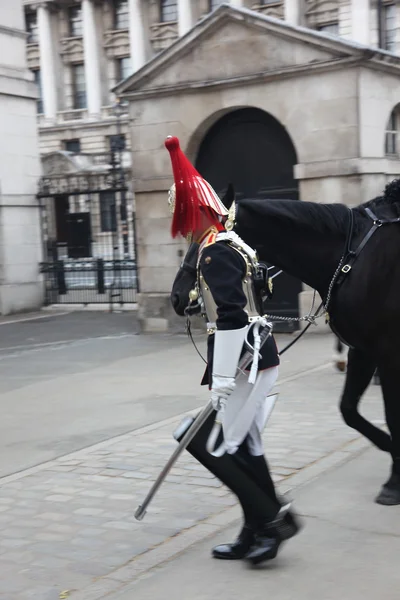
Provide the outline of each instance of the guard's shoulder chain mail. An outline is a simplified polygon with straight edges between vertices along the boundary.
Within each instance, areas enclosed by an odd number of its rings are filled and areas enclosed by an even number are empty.
[[[245,273],[242,281],[243,291],[247,301],[245,309],[251,322],[253,318],[260,316],[257,305],[253,280],[259,265],[256,252],[251,248],[233,231],[217,233],[211,243],[227,242],[230,247],[240,254],[244,261],[245,265]],[[207,333],[212,334],[216,332],[217,307],[210,290],[200,270],[200,261],[203,251],[209,244],[200,247],[199,255],[197,265],[197,291],[199,295],[199,301],[202,307],[202,314],[207,322]]]

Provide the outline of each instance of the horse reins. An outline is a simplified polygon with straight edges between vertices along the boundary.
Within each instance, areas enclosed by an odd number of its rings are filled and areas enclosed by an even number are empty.
[[[354,227],[354,217],[353,210],[349,208],[349,213],[350,219],[345,252],[339,264],[340,272],[336,272],[332,280],[330,288],[333,288],[334,285],[340,285],[352,269],[355,262],[363,249],[376,231],[383,225],[396,223],[400,223],[400,217],[393,219],[379,219],[369,207],[363,207],[367,215],[373,222],[372,226],[363,238],[356,250],[351,250],[351,243]],[[330,299],[330,295],[325,304],[326,308]],[[347,261],[342,267],[342,265],[345,260]]]

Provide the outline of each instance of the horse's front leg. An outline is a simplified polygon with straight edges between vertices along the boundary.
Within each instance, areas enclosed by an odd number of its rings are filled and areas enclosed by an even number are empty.
[[[400,361],[394,358],[380,362],[378,367],[384,400],[386,420],[391,437],[392,471],[388,480],[383,486],[376,500],[377,503],[385,505],[400,505],[400,418],[399,383]]]
[[[387,452],[391,452],[391,440],[388,434],[372,424],[359,414],[358,410],[358,406],[362,396],[369,384],[375,371],[376,364],[370,357],[359,350],[355,349],[350,349],[348,355],[347,371],[345,384],[341,399],[340,406],[341,413],[346,424],[358,431],[380,449]]]

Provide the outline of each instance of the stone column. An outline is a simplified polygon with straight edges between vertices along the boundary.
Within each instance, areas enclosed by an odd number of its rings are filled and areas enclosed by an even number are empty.
[[[352,0],[351,5],[352,33],[351,37],[353,41],[357,42],[364,45],[370,45],[370,0]]]
[[[57,55],[53,35],[50,9],[48,3],[42,3],[37,8],[37,15],[40,53],[40,68],[43,104],[45,118],[49,121],[55,121],[58,107],[57,100],[57,90],[56,67],[55,59]]]
[[[96,20],[94,0],[82,0],[83,32],[84,57],[87,100],[87,106],[89,115],[96,117],[101,116],[102,95],[99,44],[98,44]]]
[[[288,22],[289,24],[293,25],[298,26],[303,24],[303,0],[284,0],[284,20]]]
[[[194,15],[193,4],[192,0],[178,0],[178,32],[180,37],[184,35],[191,30],[195,23]]]
[[[146,27],[143,10],[142,0],[129,0],[129,16],[130,24],[129,28],[130,40],[130,49],[132,68],[133,72],[135,72],[141,68],[146,62],[146,40],[147,36]]]

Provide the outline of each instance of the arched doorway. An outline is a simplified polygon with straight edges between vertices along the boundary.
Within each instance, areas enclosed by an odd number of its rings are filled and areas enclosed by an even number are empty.
[[[277,199],[299,199],[297,182],[294,178],[294,166],[297,162],[296,152],[290,137],[284,127],[272,116],[259,109],[253,108],[245,108],[236,110],[224,116],[210,128],[199,147],[196,163],[196,168],[213,186],[219,194],[223,192],[231,182],[234,186],[238,202],[242,198]],[[297,317],[299,313],[298,306],[298,296],[301,290],[301,281],[284,274],[276,279],[274,298],[269,303],[269,312],[280,316]],[[276,324],[275,331],[292,331],[299,328],[297,323],[290,322]]]

